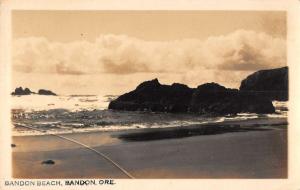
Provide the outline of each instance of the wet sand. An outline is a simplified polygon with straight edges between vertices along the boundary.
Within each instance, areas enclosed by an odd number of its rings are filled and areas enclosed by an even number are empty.
[[[94,132],[62,135],[88,145],[110,157],[128,171],[136,178],[287,178],[287,125],[285,120],[274,120],[268,121],[259,121],[230,122],[218,124],[211,126],[189,126],[180,128],[131,130],[115,132]],[[17,178],[128,178],[120,170],[95,153],[81,146],[51,135],[25,136],[13,137],[13,143],[17,145],[13,150],[13,176]],[[40,164],[49,159],[56,162],[52,165]],[[211,127],[223,127],[222,130],[210,130]]]

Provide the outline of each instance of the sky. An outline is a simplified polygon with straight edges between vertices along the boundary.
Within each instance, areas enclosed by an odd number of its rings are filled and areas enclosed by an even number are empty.
[[[121,94],[132,90],[143,81],[158,78],[161,83],[170,84],[177,82],[186,84],[191,87],[195,87],[206,82],[217,82],[227,87],[238,88],[242,79],[257,70],[286,66],[286,12],[256,11],[13,11],[12,18],[13,45],[12,72],[12,87],[25,86],[35,90],[42,88],[49,89],[59,94]]]

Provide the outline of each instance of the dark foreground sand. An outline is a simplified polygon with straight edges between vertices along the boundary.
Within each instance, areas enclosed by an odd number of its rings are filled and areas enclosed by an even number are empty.
[[[107,155],[128,171],[136,178],[287,178],[287,126],[286,121],[278,120],[271,121],[247,121],[240,123],[220,124],[206,127],[196,126],[184,127],[180,129],[169,128],[169,129],[132,130],[116,132],[97,132],[63,135],[84,143]],[[13,150],[13,176],[18,178],[127,178],[124,174],[113,165],[90,150],[83,147],[51,135],[38,136],[13,137],[13,143],[17,145]],[[46,165],[40,163],[47,159],[55,160],[55,165]],[[225,128],[216,132],[207,128],[216,126]]]

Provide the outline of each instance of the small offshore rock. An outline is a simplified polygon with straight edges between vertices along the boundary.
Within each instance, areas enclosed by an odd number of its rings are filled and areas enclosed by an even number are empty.
[[[56,163],[52,160],[46,160],[41,163],[43,164],[52,165]]]
[[[11,95],[15,95],[19,96],[24,95],[29,95],[35,93],[33,92],[28,88],[23,89],[22,87],[17,87],[19,88],[16,88],[14,92],[11,93]]]
[[[40,95],[51,95],[55,96],[58,95],[53,92],[49,90],[41,89],[38,91],[39,96]]]

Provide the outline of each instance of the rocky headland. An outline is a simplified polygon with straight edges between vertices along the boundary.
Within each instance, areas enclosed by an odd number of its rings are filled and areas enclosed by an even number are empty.
[[[256,113],[274,113],[275,109],[272,103],[272,100],[287,100],[287,69],[285,66],[284,68],[260,71],[257,72],[249,76],[242,82],[240,90],[227,88],[217,83],[208,83],[200,85],[196,88],[190,88],[186,85],[177,83],[170,85],[161,84],[157,79],[143,82],[139,85],[133,91],[126,93],[111,101],[108,108],[114,110],[141,111],[166,112],[175,113],[182,113],[217,114]],[[262,91],[265,93],[257,93],[257,91]]]
[[[240,92],[241,91],[247,92],[253,94],[261,95],[268,98],[272,100],[285,101],[289,100],[288,99],[288,67],[281,67],[283,68],[279,68],[267,70],[261,70],[254,73],[250,75],[245,79],[241,82],[240,88]]]

